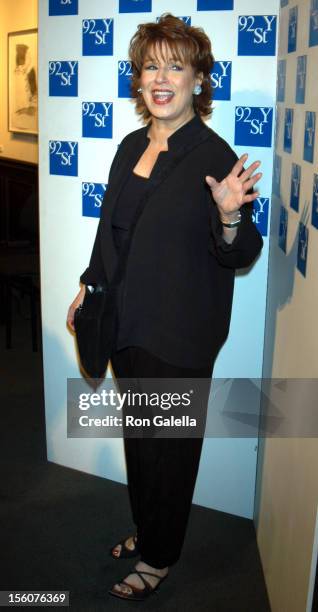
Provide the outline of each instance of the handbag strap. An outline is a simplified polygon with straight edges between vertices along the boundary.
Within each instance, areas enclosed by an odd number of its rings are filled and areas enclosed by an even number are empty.
[[[164,166],[154,177],[146,190],[143,194],[138,205],[130,227],[128,231],[128,235],[122,246],[118,259],[114,274],[109,284],[109,288],[116,287],[120,283],[124,275],[129,252],[134,232],[147,202],[156,189],[168,175],[184,158],[184,157],[208,138],[210,137],[211,131],[203,124],[201,129],[192,137],[190,142],[183,146],[171,155],[171,157]]]

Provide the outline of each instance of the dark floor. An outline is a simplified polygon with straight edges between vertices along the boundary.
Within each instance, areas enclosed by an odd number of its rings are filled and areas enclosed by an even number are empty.
[[[170,576],[156,595],[143,604],[121,601],[107,595],[108,587],[128,573],[133,561],[115,561],[108,554],[108,548],[132,529],[126,486],[46,462],[41,352],[32,353],[29,324],[26,304],[22,304],[21,314],[16,311],[14,325],[13,346],[11,350],[4,350],[4,326],[0,324],[0,351],[2,414],[1,440],[0,517],[0,560],[0,590],[69,590],[71,607],[74,611],[121,610],[142,606],[142,610],[163,610],[167,612],[270,612],[252,521],[197,506],[192,507],[188,531],[181,560],[170,570]]]

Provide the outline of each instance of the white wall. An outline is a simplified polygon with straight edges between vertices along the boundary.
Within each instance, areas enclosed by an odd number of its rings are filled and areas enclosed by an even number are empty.
[[[7,63],[8,33],[18,31],[37,28],[37,0],[0,0],[0,110],[0,156],[36,163],[38,160],[38,141],[37,136],[24,134],[16,134],[8,131],[8,82]]]
[[[74,339],[67,330],[65,320],[68,307],[78,290],[78,278],[88,262],[98,222],[97,218],[82,216],[81,190],[83,181],[106,183],[111,161],[119,142],[125,134],[140,126],[131,103],[117,95],[117,61],[127,59],[128,42],[139,22],[153,20],[160,14],[171,9],[171,2],[154,0],[151,13],[118,13],[118,1],[112,0],[105,4],[102,0],[93,0],[89,6],[79,3],[80,15],[48,16],[47,2],[40,2],[39,31],[40,143],[40,190],[42,309],[46,416],[48,457],[52,461],[91,473],[124,482],[125,474],[121,440],[68,439],[66,435],[66,378],[80,376],[75,352]],[[173,5],[174,14],[192,17],[192,24],[204,27],[211,40],[216,61],[232,61],[232,100],[214,102],[215,109],[210,125],[226,139],[239,155],[247,150],[251,160],[261,159],[264,176],[260,184],[261,197],[270,196],[272,165],[272,146],[234,145],[235,106],[254,107],[275,107],[276,56],[237,55],[238,21],[240,15],[263,15],[263,3],[259,0],[236,0],[232,11],[197,11],[195,0],[180,0]],[[230,438],[225,432],[226,438],[206,440],[194,500],[204,505],[243,516],[253,517],[257,434],[248,438]],[[261,377],[268,259],[268,238],[264,236],[264,247],[260,258],[250,272],[237,276],[231,334],[218,359],[214,373],[216,377]],[[102,57],[82,56],[81,26],[84,18],[114,18],[114,55]],[[81,127],[81,101],[113,101],[113,139],[82,138]],[[53,61],[79,61],[78,97],[57,97],[49,95],[48,62]],[[49,173],[49,140],[77,141],[79,149],[78,176],[58,176]],[[278,0],[269,0],[266,6],[266,15],[278,15]],[[224,404],[212,402],[210,410],[222,410]],[[256,400],[252,410],[257,414],[260,402]],[[241,413],[246,407],[239,406]]]

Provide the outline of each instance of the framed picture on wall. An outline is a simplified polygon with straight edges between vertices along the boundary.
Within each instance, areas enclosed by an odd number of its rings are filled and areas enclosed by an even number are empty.
[[[12,32],[8,34],[8,130],[12,132],[30,134],[38,134],[38,92],[37,59],[37,30],[33,29],[16,32]]]

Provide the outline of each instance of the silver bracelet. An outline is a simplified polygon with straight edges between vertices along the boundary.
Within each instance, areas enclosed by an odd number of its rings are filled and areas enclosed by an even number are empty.
[[[242,212],[238,211],[238,216],[237,220],[228,223],[226,222],[221,222],[224,227],[231,228],[236,228],[241,222],[241,213]]]

